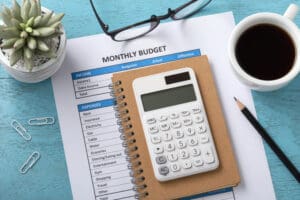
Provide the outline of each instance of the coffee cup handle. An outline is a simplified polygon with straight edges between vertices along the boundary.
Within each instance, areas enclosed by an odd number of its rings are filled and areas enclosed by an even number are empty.
[[[293,21],[299,10],[299,7],[295,4],[290,4],[286,11],[285,12],[283,16]]]

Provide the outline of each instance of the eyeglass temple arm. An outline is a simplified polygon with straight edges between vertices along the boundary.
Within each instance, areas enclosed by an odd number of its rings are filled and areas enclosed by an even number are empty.
[[[102,28],[105,33],[107,33],[109,28],[108,25],[105,24],[102,20],[98,14],[96,9],[94,5],[92,0],[89,0],[93,11],[95,15],[98,22]]]

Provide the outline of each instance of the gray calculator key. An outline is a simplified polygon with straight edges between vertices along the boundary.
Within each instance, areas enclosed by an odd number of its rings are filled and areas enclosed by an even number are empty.
[[[160,156],[156,157],[156,160],[157,164],[165,164],[167,162],[167,158],[166,157],[162,155],[163,156]]]
[[[162,166],[158,168],[160,174],[166,176],[169,172],[169,168],[166,166]]]

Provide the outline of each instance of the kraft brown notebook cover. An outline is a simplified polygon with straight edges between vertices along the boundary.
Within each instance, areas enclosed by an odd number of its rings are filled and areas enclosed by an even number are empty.
[[[175,199],[228,187],[235,186],[239,183],[240,178],[237,166],[221,106],[212,74],[208,61],[207,56],[200,56],[176,61],[172,62],[139,69],[114,74],[112,80],[114,83],[114,89],[118,104],[120,115],[122,119],[126,119],[129,115],[131,120],[122,124],[125,133],[124,135],[127,141],[128,147],[128,152],[130,152],[131,161],[136,183],[140,187],[138,190],[141,196],[148,195],[144,198],[151,200]],[[135,78],[158,73],[174,69],[182,68],[183,67],[191,67],[195,71],[202,95],[212,133],[220,162],[220,166],[217,170],[174,180],[165,182],[160,182],[156,180],[152,167],[144,135],[140,117],[137,108],[133,90],[132,83]],[[135,132],[132,137],[130,132]],[[139,154],[138,158],[134,157]],[[146,184],[147,188],[143,188]]]

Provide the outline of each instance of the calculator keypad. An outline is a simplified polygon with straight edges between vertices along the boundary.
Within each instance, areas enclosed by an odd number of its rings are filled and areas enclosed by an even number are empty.
[[[148,144],[149,150],[153,152],[151,160],[156,171],[159,175],[163,176],[165,180],[170,180],[212,170],[217,168],[219,164],[211,134],[209,129],[208,124],[203,115],[201,108],[197,107],[190,108],[192,109],[174,112],[169,115],[164,114],[156,116],[152,116],[144,120],[147,125],[148,135],[150,139],[150,144]]]

